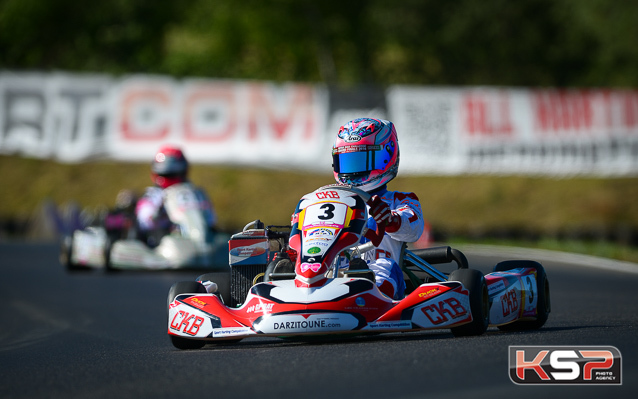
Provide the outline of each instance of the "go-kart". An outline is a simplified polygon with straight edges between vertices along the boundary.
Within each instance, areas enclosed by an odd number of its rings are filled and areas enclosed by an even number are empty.
[[[120,213],[110,213],[102,225],[90,226],[80,230],[76,230],[69,236],[64,238],[62,243],[61,260],[69,270],[104,268],[108,270],[133,269],[163,270],[168,269],[186,269],[227,270],[228,251],[226,247],[229,235],[212,231],[207,225],[192,185],[185,183],[180,183],[164,189],[164,208],[171,223],[170,227],[156,236],[157,245],[149,245],[147,240],[141,238],[136,229],[133,216]]]
[[[469,268],[466,257],[459,251],[446,246],[416,250],[403,249],[402,266],[408,287],[404,299],[394,300],[383,294],[376,286],[373,273],[360,257],[361,253],[378,245],[384,233],[382,228],[372,232],[366,230],[368,194],[351,186],[329,185],[306,195],[299,202],[288,232],[281,226],[264,227],[259,221],[249,224],[229,241],[230,255],[230,273],[206,273],[191,281],[176,282],[170,289],[167,300],[168,310],[168,334],[174,346],[180,349],[198,349],[209,343],[236,342],[246,337],[263,336],[304,338],[317,335],[401,332],[434,329],[450,329],[455,336],[470,336],[483,334],[490,325],[505,329],[536,329],[544,325],[550,311],[549,283],[543,267],[536,261],[508,261],[497,264],[493,273],[484,276],[481,271]],[[432,265],[446,263],[457,266],[447,274]],[[349,257],[349,268],[340,268],[338,258]],[[369,237],[371,242],[360,244],[361,236]]]

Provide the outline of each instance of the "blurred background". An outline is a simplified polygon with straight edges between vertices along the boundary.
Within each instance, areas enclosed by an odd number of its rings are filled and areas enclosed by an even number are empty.
[[[571,250],[638,262],[638,1],[574,0],[341,1],[281,0],[92,0],[0,0],[0,239],[53,239],[112,204],[122,187],[139,191],[149,184],[149,164],[159,141],[170,140],[185,145],[185,153],[192,161],[191,180],[207,190],[220,214],[219,228],[233,232],[257,217],[269,224],[286,224],[300,196],[332,181],[329,146],[339,124],[358,116],[383,116],[397,123],[404,167],[390,187],[418,194],[435,241],[501,243]],[[186,104],[207,86],[210,112],[192,105],[193,130],[176,128],[185,111],[176,111],[173,103]],[[202,146],[188,142],[233,121],[244,127],[233,131],[233,141],[216,146],[211,137]],[[292,138],[283,144],[266,138],[259,118],[266,118],[276,139]],[[439,130],[447,133],[444,153],[428,143],[442,144]],[[137,95],[153,92],[148,102],[136,106]],[[242,148],[242,138],[265,137]],[[234,98],[233,107],[219,104],[220,98]],[[136,130],[117,121],[128,121],[129,111]]]

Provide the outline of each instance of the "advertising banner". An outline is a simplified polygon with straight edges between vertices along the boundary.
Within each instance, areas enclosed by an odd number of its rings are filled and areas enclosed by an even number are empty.
[[[416,174],[432,173],[441,174],[477,173],[566,175],[572,174],[617,175],[637,174],[638,168],[638,91],[574,90],[570,91],[485,88],[451,89],[439,89],[408,87],[392,87],[388,93],[389,113],[400,131],[401,159],[402,172]]]
[[[638,90],[568,90],[485,87],[451,88],[415,86],[392,86],[387,89],[356,88],[346,91],[320,85],[208,79],[175,79],[165,76],[131,75],[120,78],[95,75],[0,72],[0,154],[17,154],[29,157],[54,159],[63,162],[80,162],[93,159],[110,159],[128,162],[148,162],[161,145],[170,143],[182,146],[190,162],[299,170],[327,173],[331,170],[330,148],[340,125],[361,116],[389,119],[395,123],[399,135],[402,174],[501,174],[626,176],[638,174]]]

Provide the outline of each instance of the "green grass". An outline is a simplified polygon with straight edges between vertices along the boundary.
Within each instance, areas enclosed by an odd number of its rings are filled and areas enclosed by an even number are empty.
[[[465,237],[477,241],[496,236],[506,236],[515,233],[537,246],[550,249],[571,248],[576,252],[589,251],[606,257],[635,259],[635,248],[615,243],[607,248],[602,243],[611,241],[622,242],[622,236],[634,241],[638,230],[638,178],[600,178],[578,177],[561,179],[540,177],[512,176],[400,176],[390,184],[390,189],[415,192],[420,198],[425,217],[436,231],[441,232],[446,238]],[[149,164],[125,164],[105,161],[69,164],[11,156],[0,156],[0,219],[29,218],[45,199],[60,205],[73,200],[86,209],[113,205],[118,191],[123,188],[133,189],[141,193],[150,182]],[[219,214],[219,228],[234,232],[255,219],[260,219],[267,224],[287,224],[299,198],[320,186],[334,182],[332,176],[224,166],[191,165],[191,180],[205,189],[211,197]],[[584,231],[597,237],[588,244],[583,239]]]

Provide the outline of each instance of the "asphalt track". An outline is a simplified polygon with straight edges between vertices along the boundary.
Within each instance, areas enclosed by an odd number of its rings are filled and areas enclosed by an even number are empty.
[[[207,346],[199,351],[180,351],[173,348],[166,335],[166,294],[174,281],[193,279],[198,273],[178,272],[69,273],[57,263],[58,249],[53,244],[0,243],[0,299],[3,307],[0,322],[0,398],[274,398],[388,398],[465,397],[480,398],[515,397],[634,397],[638,389],[638,265],[606,262],[599,259],[563,256],[552,253],[537,253],[550,278],[553,310],[545,327],[535,332],[502,332],[492,327],[481,337],[456,338],[447,330],[402,334],[391,334],[328,342],[291,342],[273,338],[258,338],[223,347]],[[622,354],[623,386],[524,386],[512,384],[508,371],[508,345],[600,345],[616,347]],[[464,248],[471,266],[487,273],[498,260],[516,258],[522,254],[491,248]]]

